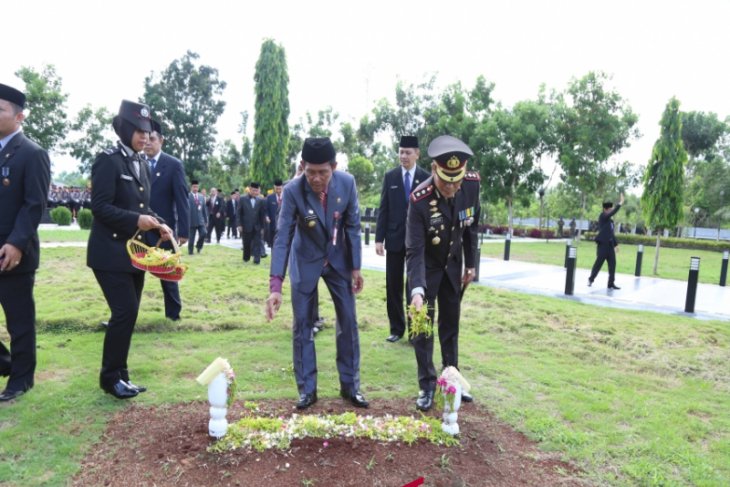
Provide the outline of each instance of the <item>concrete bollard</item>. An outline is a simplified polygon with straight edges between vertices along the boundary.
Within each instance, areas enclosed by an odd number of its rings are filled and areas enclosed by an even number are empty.
[[[576,264],[577,252],[577,248],[570,246],[568,254],[568,258],[566,274],[565,291],[565,295],[574,295],[575,278]]]
[[[638,246],[636,259],[635,274],[636,277],[640,277],[641,275],[644,246],[640,243]]]
[[[508,233],[507,232],[505,240],[504,255],[504,260],[509,262],[510,258],[511,236],[511,235],[512,234]]]
[[[700,261],[700,257],[691,257],[686,298],[685,308],[685,312],[690,313],[694,313],[699,271]]]

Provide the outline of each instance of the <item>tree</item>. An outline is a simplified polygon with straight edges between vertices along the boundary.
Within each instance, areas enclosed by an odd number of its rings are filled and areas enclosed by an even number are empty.
[[[619,94],[604,87],[609,78],[606,74],[599,72],[591,72],[582,78],[572,80],[565,92],[553,95],[553,105],[555,112],[559,161],[564,173],[561,177],[570,185],[576,187],[581,194],[580,217],[584,217],[588,194],[603,193],[607,188],[608,162],[609,158],[629,146],[632,138],[640,135],[635,127],[638,118]]]
[[[153,73],[144,79],[145,88],[143,102],[148,104],[152,110],[152,116],[162,124],[165,137],[166,151],[183,160],[187,174],[191,179],[195,173],[206,173],[207,163],[215,148],[216,122],[225,109],[225,102],[220,99],[227,83],[218,79],[218,70],[206,65],[196,65],[200,55],[188,50],[183,57],[174,61],[156,78]]]
[[[682,112],[682,139],[685,149],[690,157],[697,158],[704,155],[706,159],[711,159],[713,150],[719,139],[728,131],[728,127],[724,122],[720,121],[715,113],[693,112]]]
[[[358,192],[363,193],[368,191],[372,186],[375,181],[374,176],[374,167],[370,160],[363,156],[359,155],[356,155],[348,160],[348,171],[355,179],[358,188]]]
[[[56,147],[66,136],[68,126],[65,103],[69,95],[62,92],[62,80],[56,73],[54,65],[46,65],[40,73],[29,67],[21,67],[15,74],[25,82],[26,108],[29,113],[23,125],[24,133],[49,152],[55,151]]]
[[[254,142],[251,170],[252,177],[266,187],[271,186],[276,178],[286,179],[289,157],[289,130],[288,119],[290,111],[288,95],[288,84],[289,80],[284,48],[268,38],[262,44],[259,58],[256,64],[254,77],[255,89]]]
[[[483,136],[486,144],[483,166],[485,175],[485,185],[491,189],[488,193],[491,199],[504,198],[507,204],[509,232],[513,231],[513,203],[518,200],[526,207],[535,193],[541,186],[546,178],[539,164],[541,157],[552,149],[550,108],[544,103],[529,101],[518,102],[511,110],[501,108],[493,112],[492,116],[478,128],[477,132],[484,132]]]
[[[656,230],[656,248],[653,272],[657,274],[661,234],[663,229],[674,228],[677,224],[682,214],[684,177],[684,167],[688,157],[682,141],[682,118],[679,108],[679,101],[673,97],[667,104],[660,123],[661,129],[660,137],[654,145],[651,158],[645,173],[644,182],[644,190],[641,199],[644,214],[648,225]]]
[[[76,139],[63,142],[63,148],[69,150],[71,155],[79,161],[78,170],[82,175],[88,175],[96,155],[106,148],[113,146],[114,142],[114,134],[111,126],[112,116],[106,108],[93,109],[89,104],[79,111],[75,120],[70,126],[71,130],[77,135]]]

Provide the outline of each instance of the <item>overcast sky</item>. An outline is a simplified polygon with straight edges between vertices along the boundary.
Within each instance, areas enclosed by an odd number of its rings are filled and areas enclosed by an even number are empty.
[[[142,95],[145,75],[160,72],[189,49],[200,54],[200,62],[218,69],[220,78],[228,84],[224,94],[227,110],[218,123],[219,139],[235,138],[241,111],[248,110],[253,123],[253,73],[263,39],[273,38],[283,46],[287,54],[292,124],[306,113],[332,106],[342,120],[358,120],[383,96],[392,100],[397,80],[415,84],[436,72],[440,87],[458,80],[470,88],[479,74],[496,84],[495,98],[508,106],[522,99],[535,99],[541,83],[557,90],[591,70],[602,70],[613,76],[613,84],[638,115],[642,137],[621,157],[645,165],[659,132],[658,121],[669,98],[677,95],[682,109],[715,112],[723,119],[730,114],[730,69],[728,63],[730,0],[661,1],[589,0],[459,1],[318,1],[300,2],[272,0],[261,2],[187,1],[73,1],[30,0],[4,3],[2,32],[5,42],[0,59],[0,82],[24,88],[14,73],[21,65],[41,69],[44,64],[54,64],[69,96],[70,119],[86,103],[116,111],[122,98],[135,100]],[[54,171],[74,169],[74,164],[56,158]]]

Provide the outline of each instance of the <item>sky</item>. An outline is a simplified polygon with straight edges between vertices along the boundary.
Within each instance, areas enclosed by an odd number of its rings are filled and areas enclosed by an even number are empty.
[[[5,47],[0,55],[0,82],[23,89],[23,83],[13,74],[23,65],[40,70],[46,64],[54,64],[68,95],[69,119],[86,104],[116,112],[122,99],[136,100],[143,94],[145,77],[160,72],[190,49],[200,55],[200,62],[219,70],[219,78],[228,84],[223,96],[227,109],[217,125],[219,140],[236,139],[241,111],[249,111],[249,134],[253,134],[254,72],[262,41],[270,37],[283,46],[287,57],[292,125],[309,112],[332,107],[342,121],[358,121],[382,97],[393,101],[396,83],[417,84],[436,73],[439,87],[459,81],[469,89],[480,74],[495,85],[494,98],[508,107],[521,100],[535,99],[542,83],[549,89],[563,90],[573,78],[579,78],[594,69],[612,75],[611,83],[639,116],[639,128],[643,136],[619,157],[644,166],[659,134],[659,120],[669,98],[677,96],[682,110],[714,112],[722,119],[730,115],[730,68],[726,62],[730,38],[730,0],[661,1],[535,0],[492,1],[376,0],[364,2],[312,0],[308,2],[269,0],[264,2],[129,0],[123,2],[28,0],[3,5]],[[54,172],[76,169],[74,160],[53,154]]]

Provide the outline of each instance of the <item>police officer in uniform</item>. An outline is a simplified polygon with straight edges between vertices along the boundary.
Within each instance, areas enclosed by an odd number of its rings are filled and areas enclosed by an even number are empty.
[[[0,394],[0,402],[11,401],[22,395],[34,386],[34,375],[36,364],[35,306],[33,295],[35,272],[39,264],[39,242],[37,231],[48,196],[50,176],[50,162],[46,151],[25,136],[21,128],[24,118],[25,94],[14,88],[0,83],[0,304],[4,310],[5,322],[10,339],[10,350],[0,341],[0,376],[8,376],[8,382]]]
[[[461,294],[474,276],[477,252],[477,226],[480,210],[479,196],[480,188],[478,172],[467,171],[467,161],[473,154],[470,148],[460,140],[451,136],[440,136],[433,140],[428,149],[428,155],[432,160],[432,175],[413,191],[408,211],[406,241],[407,274],[411,291],[411,303],[418,310],[427,304],[429,317],[434,320],[436,300],[439,308],[438,329],[443,367],[451,366],[458,367],[458,342]],[[433,338],[420,334],[413,340],[418,368],[419,394],[416,404],[417,410],[426,411],[432,408],[437,377],[433,361]],[[462,400],[469,403],[472,399],[471,395],[463,394]]]
[[[94,217],[87,248],[87,264],[92,270],[103,292],[112,315],[105,333],[100,380],[102,390],[120,399],[132,398],[147,389],[131,383],[128,371],[127,360],[132,335],[138,314],[144,283],[144,272],[132,267],[126,248],[126,242],[139,230],[145,231],[156,230],[164,241],[172,238],[172,230],[149,208],[150,194],[150,176],[148,163],[138,154],[143,150],[151,130],[149,106],[125,100],[121,103],[118,115],[113,118],[113,127],[120,140],[116,146],[98,154],[91,170],[92,190],[92,210]]]

